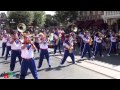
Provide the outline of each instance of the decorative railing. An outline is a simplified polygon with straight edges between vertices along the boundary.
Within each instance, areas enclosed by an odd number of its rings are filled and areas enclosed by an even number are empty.
[[[109,17],[107,18],[112,17],[120,17],[120,11],[104,11],[104,13],[103,17]]]

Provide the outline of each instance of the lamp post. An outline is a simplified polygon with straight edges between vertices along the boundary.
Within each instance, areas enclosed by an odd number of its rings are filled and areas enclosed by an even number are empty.
[[[13,24],[15,23],[14,19],[11,19],[10,23]]]
[[[15,24],[15,23],[14,19],[11,19],[9,23],[11,24],[11,26]]]

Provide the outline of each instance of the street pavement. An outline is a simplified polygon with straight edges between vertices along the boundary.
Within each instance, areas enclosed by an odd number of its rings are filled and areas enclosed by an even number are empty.
[[[46,68],[48,67],[47,62],[48,61],[44,60],[43,65],[38,71],[39,79],[109,79],[111,78],[106,76],[95,72],[81,67],[74,65],[70,64],[72,63],[68,63],[66,62],[64,66],[60,68],[58,66],[60,62],[60,59],[56,58],[53,56],[50,57],[50,63],[51,61],[52,68],[50,69]],[[5,64],[3,63],[4,59],[0,59],[0,73],[7,72],[9,72],[9,65],[11,64],[7,63],[9,64]],[[15,72],[17,72],[19,75],[20,67],[19,62],[16,63]],[[28,75],[27,75],[26,79],[33,79],[32,74],[31,75],[30,71],[28,71]],[[38,58],[37,60],[35,60],[37,66],[38,62]],[[12,79],[14,79],[13,77]]]
[[[39,79],[115,79],[109,75],[107,75],[105,74],[92,69],[93,68],[88,67],[90,68],[87,67],[91,65],[92,67],[93,65],[94,64],[90,64],[92,63],[88,61],[89,64],[87,66],[86,64],[82,62],[83,63],[77,62],[79,63],[74,65],[69,62],[70,60],[70,58],[67,59],[68,62],[65,62],[64,66],[60,68],[61,67],[58,67],[59,64],[61,60],[62,55],[58,54],[58,56],[55,56],[52,54],[53,50],[51,49],[49,49],[50,55],[50,62],[52,66],[52,68],[50,69],[48,69],[48,65],[46,59],[44,59],[43,64],[43,66],[39,69],[37,70],[38,72]],[[4,58],[0,58],[0,74],[4,72],[10,72],[9,70],[10,62],[10,58],[8,59],[8,63],[3,62],[5,61]],[[16,64],[14,72],[17,72],[15,73],[20,74],[20,66],[19,62],[16,62]],[[35,56],[35,60],[36,66],[38,65],[39,57],[39,55],[36,51]],[[33,77],[30,71],[28,69],[28,75],[27,73],[26,79],[33,79]],[[11,79],[18,79],[16,78],[10,77],[12,78],[8,78]],[[96,64],[95,68],[99,67],[97,65],[99,64]],[[79,58],[78,54],[77,56],[76,54],[76,58]],[[0,46],[1,46],[1,42],[0,41]],[[1,47],[0,48],[0,53],[1,51]],[[84,66],[81,65],[84,64]],[[115,58],[114,60],[116,60]],[[95,61],[97,61],[96,59]],[[3,79],[2,77],[1,79]]]

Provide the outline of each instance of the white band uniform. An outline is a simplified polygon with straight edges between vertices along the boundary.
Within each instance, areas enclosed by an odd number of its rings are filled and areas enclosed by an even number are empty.
[[[48,42],[46,41],[42,42],[40,45],[40,49],[48,49]]]
[[[3,37],[2,39],[2,43],[6,43],[7,42],[7,38]]]
[[[11,49],[14,50],[21,50],[21,47],[22,43],[21,45],[19,41],[18,45],[14,40],[13,44],[11,44]]]
[[[111,42],[116,42],[116,38],[112,36],[110,38]]]
[[[21,57],[25,59],[35,58],[34,57],[34,51],[31,46],[29,50],[28,50],[26,46],[26,48],[21,50]]]

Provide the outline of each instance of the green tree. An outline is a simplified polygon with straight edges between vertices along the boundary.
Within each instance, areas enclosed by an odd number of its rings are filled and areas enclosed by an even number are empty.
[[[10,28],[11,27],[15,29],[16,29],[16,28],[19,23],[23,23],[27,25],[31,24],[33,19],[33,12],[29,11],[10,11],[8,17],[9,20],[12,20],[12,18],[15,22],[13,26],[9,21]]]
[[[72,23],[77,20],[77,19],[79,15],[79,11],[56,11],[56,15],[55,16],[57,21],[58,21],[64,26],[68,25],[68,23]]]
[[[48,27],[54,26],[58,26],[59,24],[55,17],[51,15],[46,15],[45,25],[46,29]]]
[[[32,24],[35,28],[35,26],[42,27],[45,23],[45,17],[46,19],[45,12],[43,11],[33,11],[34,16]]]

